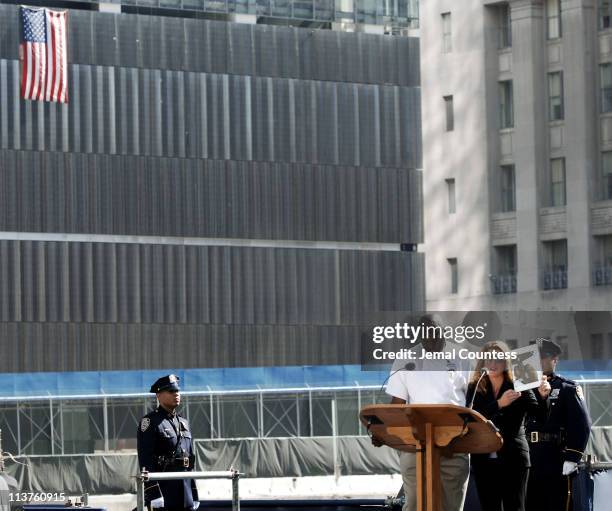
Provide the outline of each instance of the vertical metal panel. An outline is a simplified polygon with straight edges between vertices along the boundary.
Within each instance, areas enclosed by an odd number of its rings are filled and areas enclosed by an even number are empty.
[[[4,156],[0,164],[0,184],[2,188],[0,206],[0,229],[7,231],[81,232],[181,236],[400,242],[422,240],[421,198],[419,172],[402,169],[327,166],[258,162],[208,161],[88,154],[43,153],[3,151]],[[388,216],[406,203],[410,205],[397,221]]]
[[[390,83],[413,86],[419,84],[418,39],[280,26],[235,24],[222,21],[200,20],[125,14],[120,15],[74,10],[70,12],[69,35],[69,62],[105,66],[115,64],[125,67],[158,67],[179,70],[261,76],[375,83]],[[17,5],[0,5],[0,21],[5,28],[0,46],[0,58],[17,59],[17,45],[1,43],[19,40],[18,24],[13,22],[17,15]],[[352,52],[356,46],[363,51]]]
[[[116,132],[121,134],[120,153],[178,157],[193,156],[232,160],[254,159],[260,161],[301,161],[315,163],[385,166],[420,168],[419,93],[415,88],[361,85],[356,90],[354,85],[334,82],[290,81],[286,79],[237,77],[226,75],[198,75],[201,82],[200,91],[195,90],[190,75],[181,71],[137,69],[118,69],[98,66],[76,65],[71,68],[71,101],[69,105],[53,105],[20,101],[19,118],[6,115],[6,127],[0,122],[1,135],[10,147],[28,149],[109,154],[117,152]],[[192,139],[201,139],[203,144],[196,150],[188,150]],[[70,125],[64,124],[70,109],[72,113]],[[359,143],[351,142],[351,135],[359,137]],[[14,131],[20,136],[9,140]],[[354,148],[359,146],[362,154],[358,155]]]
[[[8,107],[0,109],[0,230],[175,236],[397,242],[422,240],[420,175],[412,169],[421,167],[417,40],[304,29],[72,11],[70,27],[70,104],[60,105],[20,101],[16,45],[3,42],[18,40],[14,22],[17,6],[0,5],[0,102]],[[374,307],[423,307],[422,255],[322,250],[24,241],[0,241],[0,345],[7,346],[0,370],[98,370],[168,366],[162,346],[171,337],[179,349],[172,352],[172,364],[183,367],[296,363],[346,360],[355,331],[340,324],[354,322]]]

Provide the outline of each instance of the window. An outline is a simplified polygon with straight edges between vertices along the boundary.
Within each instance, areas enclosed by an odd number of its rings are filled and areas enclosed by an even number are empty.
[[[549,253],[548,266],[551,270],[556,271],[567,271],[567,240],[557,240],[555,241],[547,242],[549,249]]]
[[[602,30],[608,29],[612,26],[611,22],[612,8],[611,10],[612,0],[599,0],[598,5],[598,21],[599,29]]]
[[[450,53],[452,50],[452,42],[451,19],[451,12],[441,14],[442,21],[443,41],[443,53]]]
[[[495,259],[494,263],[496,273],[491,276],[492,288],[494,294],[503,294],[516,293],[516,286],[517,282],[516,278],[517,268],[517,249],[516,245],[508,245],[506,246],[499,246],[495,247]]]
[[[514,127],[513,110],[513,86],[512,81],[505,81],[499,82],[500,104],[500,127],[501,129]]]
[[[508,4],[503,4],[497,9],[498,23],[498,49],[504,49],[512,46],[512,40],[511,21],[510,8]]]
[[[448,214],[452,214],[456,213],[456,206],[455,183],[455,178],[446,179],[447,190],[448,194]]]
[[[547,35],[547,39],[556,39],[561,37],[561,0],[546,0]]]
[[[542,243],[544,246],[545,268],[543,276],[543,289],[561,289],[567,287],[567,273],[568,269],[567,260],[567,240],[557,240]]]
[[[563,84],[563,76],[561,72],[548,73],[549,110],[549,120],[553,121],[558,120],[562,120],[564,117]]]
[[[499,274],[506,275],[516,275],[516,269],[517,249],[516,245],[508,245],[506,246],[500,246],[496,247],[497,257],[497,270]]]
[[[448,258],[447,261],[449,266],[450,272],[450,294],[458,294],[458,266],[456,258]]]
[[[514,165],[502,165],[500,168],[501,194],[501,212],[510,212],[516,210],[515,195],[515,169]]]
[[[606,267],[612,268],[612,235],[607,235],[602,237],[602,244],[603,262]]]
[[[601,185],[601,200],[612,200],[612,151],[602,152],[601,171],[602,182]]]
[[[600,82],[601,104],[601,112],[604,113],[608,112],[612,112],[612,63],[605,63],[600,66]]]
[[[595,263],[593,269],[593,282],[595,286],[605,286],[612,285],[612,235],[606,235],[604,236],[596,236],[595,239],[597,250]]]
[[[566,206],[566,187],[565,166],[565,162],[564,158],[558,158],[556,159],[552,159],[550,163],[551,175],[551,206],[555,207],[558,206]]]
[[[454,127],[454,111],[453,96],[444,96],[445,107],[446,117],[446,131],[453,131]]]

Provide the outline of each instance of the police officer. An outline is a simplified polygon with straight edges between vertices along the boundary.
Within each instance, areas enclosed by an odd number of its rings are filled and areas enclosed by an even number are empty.
[[[563,511],[571,509],[572,503],[571,495],[572,481],[588,441],[591,423],[585,405],[581,387],[574,382],[562,377],[554,372],[561,352],[559,345],[547,339],[538,339],[543,372],[547,376],[549,387],[542,397],[538,391],[536,396],[541,405],[539,412],[528,417],[526,425],[527,437],[530,446],[531,468],[527,491],[526,510],[531,511]]]
[[[177,414],[176,410],[180,403],[179,377],[172,374],[159,378],[151,387],[150,392],[156,394],[159,406],[141,419],[137,434],[137,448],[140,468],[151,472],[180,472],[193,470],[195,457],[193,453],[192,437],[188,421]],[[145,503],[152,508],[162,508],[167,511],[181,511],[198,509],[199,503],[194,479],[182,479],[184,480],[151,481],[145,482]]]

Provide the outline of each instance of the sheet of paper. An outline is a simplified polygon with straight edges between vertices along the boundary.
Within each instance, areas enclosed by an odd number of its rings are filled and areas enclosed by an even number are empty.
[[[510,361],[512,368],[514,380],[514,387],[516,391],[522,392],[522,391],[539,387],[543,373],[542,371],[538,344],[534,344],[512,351],[516,354],[516,358]]]

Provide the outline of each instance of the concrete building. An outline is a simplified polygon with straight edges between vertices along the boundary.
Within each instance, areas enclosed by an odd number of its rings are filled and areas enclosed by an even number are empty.
[[[428,310],[610,310],[612,302],[612,5],[608,0],[513,0],[504,2],[481,0],[425,0],[420,3],[425,226],[426,286]]]

